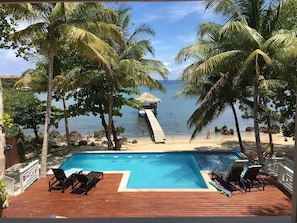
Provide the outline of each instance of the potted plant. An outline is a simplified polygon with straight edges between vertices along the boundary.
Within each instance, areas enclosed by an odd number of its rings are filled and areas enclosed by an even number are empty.
[[[2,217],[2,211],[4,207],[4,203],[8,201],[8,193],[6,191],[6,183],[4,181],[0,180],[0,217]]]

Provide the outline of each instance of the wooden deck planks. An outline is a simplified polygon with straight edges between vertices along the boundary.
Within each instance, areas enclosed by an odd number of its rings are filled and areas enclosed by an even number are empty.
[[[113,217],[185,217],[252,216],[282,216],[291,214],[291,200],[289,196],[278,188],[274,183],[273,178],[265,177],[266,184],[265,191],[255,189],[247,193],[243,193],[236,191],[230,199],[218,192],[117,192],[118,187],[123,174],[104,174],[104,179],[99,182],[96,187],[91,189],[88,195],[71,194],[69,188],[64,194],[58,191],[48,192],[48,181],[51,176],[38,180],[22,194],[14,197],[10,197],[9,207],[3,210],[3,216],[7,218],[48,218],[52,215],[58,215],[73,218],[90,218]]]
[[[164,132],[157,119],[153,113],[151,109],[145,109],[145,111],[146,115],[151,127],[155,143],[165,143],[165,139],[166,140]]]

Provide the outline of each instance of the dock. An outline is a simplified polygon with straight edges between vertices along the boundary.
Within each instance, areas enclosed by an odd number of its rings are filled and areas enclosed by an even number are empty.
[[[163,130],[158,121],[156,117],[151,109],[144,109],[146,116],[151,128],[152,132],[152,136],[154,140],[155,143],[165,143],[165,135]]]

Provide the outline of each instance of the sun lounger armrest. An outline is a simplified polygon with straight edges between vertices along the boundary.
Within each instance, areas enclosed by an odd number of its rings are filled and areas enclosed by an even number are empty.
[[[58,181],[54,175],[49,181],[49,185],[53,185],[54,184]]]
[[[220,180],[223,180],[227,173],[227,171],[223,171],[213,172],[212,170],[212,179],[217,178]]]
[[[98,178],[103,179],[103,172],[96,172],[99,174],[98,177]]]

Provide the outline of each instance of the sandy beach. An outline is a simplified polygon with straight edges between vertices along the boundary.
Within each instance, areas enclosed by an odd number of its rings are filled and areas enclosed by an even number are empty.
[[[121,151],[171,151],[194,150],[198,150],[202,151],[209,150],[219,150],[230,151],[235,148],[239,148],[239,145],[237,135],[228,135],[228,136],[219,134],[214,136],[214,134],[208,139],[201,137],[195,138],[194,140],[190,140],[190,136],[167,136],[165,143],[161,143],[157,144],[152,141],[152,139],[144,137],[140,138],[129,138],[127,142],[122,147]],[[292,137],[290,138],[286,138],[281,134],[273,134],[273,139],[274,149],[277,156],[286,156],[291,159],[293,159],[293,154],[294,150],[295,142]],[[252,157],[256,157],[256,150],[255,137],[253,132],[251,132],[242,134],[242,138],[244,146],[246,150],[246,155]],[[269,140],[268,134],[262,132],[260,136],[261,140],[261,145],[262,151],[266,150],[268,146]],[[99,148],[96,146],[85,146],[80,148],[79,150],[95,150]],[[103,142],[94,141],[94,139],[89,139],[89,142],[92,141],[101,146],[101,150],[105,148],[102,147]],[[132,143],[133,139],[137,141],[137,143]]]

